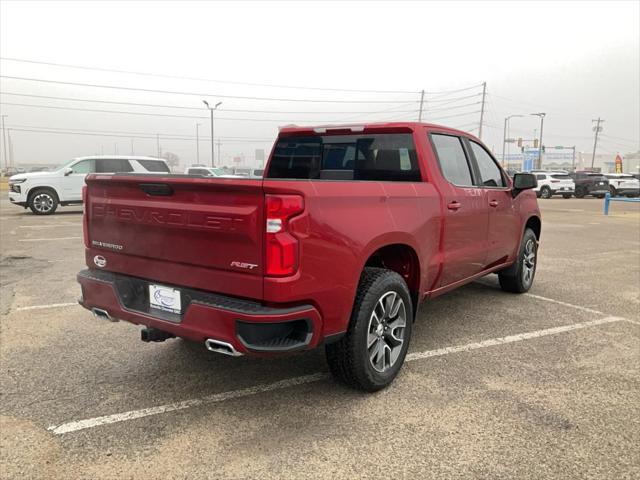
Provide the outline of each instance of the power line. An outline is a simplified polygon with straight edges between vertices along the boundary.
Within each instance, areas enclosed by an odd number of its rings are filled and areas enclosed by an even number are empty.
[[[70,132],[97,133],[122,134],[122,136],[134,136],[138,135],[143,136],[155,136],[159,135],[164,138],[176,137],[196,139],[196,136],[185,134],[175,134],[155,132],[122,131],[102,130],[91,129],[71,128],[49,127],[44,126],[12,124],[6,128],[18,129],[20,128],[24,129],[45,130],[45,131],[52,130]],[[250,136],[227,136],[223,135],[216,138],[227,139],[260,140],[271,141],[276,137],[267,137],[269,138]],[[199,135],[200,140],[211,140],[208,136]]]
[[[99,133],[89,133],[83,132],[63,131],[43,130],[35,129],[11,128],[11,131],[58,134],[75,135],[108,137],[125,138],[131,138],[155,140],[158,136],[122,135]],[[271,143],[270,141],[254,140],[225,140],[225,143],[257,143],[262,144]],[[179,137],[173,137],[171,138],[165,138],[165,140],[188,141],[193,141],[193,138]]]
[[[419,91],[395,90],[357,89],[314,87],[246,82],[214,79],[146,72],[135,71],[97,67],[68,64],[22,59],[11,57],[0,57],[0,59],[15,62],[34,64],[76,69],[116,73],[173,79],[198,81],[236,85],[253,86],[275,88],[326,91],[368,93],[391,94],[419,94]],[[440,92],[428,92],[431,93],[443,93],[447,90]]]
[[[204,120],[208,119],[208,117],[188,115],[182,115],[155,113],[112,110],[90,109],[71,107],[31,104],[25,104],[9,102],[0,102],[0,105],[8,105],[22,107],[41,108],[45,109],[64,110],[79,111],[97,113],[122,114],[142,116],[168,117],[171,118],[184,118]],[[236,121],[257,122],[290,122],[295,121],[290,118],[283,119],[281,118],[277,119],[271,118],[267,119],[263,118],[241,118],[219,117],[217,115],[216,120]],[[328,123],[345,121],[333,119],[331,120],[321,120],[315,119],[313,120],[296,120],[299,122],[316,123],[320,122]]]
[[[407,103],[406,99],[393,101],[387,100],[348,100],[300,99],[269,97],[241,96],[235,95],[226,95],[214,93],[202,92],[192,92],[168,90],[153,89],[133,87],[75,82],[69,82],[29,77],[24,77],[0,75],[0,78],[54,84],[110,89],[154,93],[191,96],[224,98],[235,99],[269,101],[292,102],[317,103],[350,103],[373,104],[390,104]]]
[[[179,109],[199,111],[203,111],[203,107],[190,107],[174,105],[129,102],[100,100],[72,97],[65,97],[53,96],[7,92],[0,92],[1,95],[17,96],[24,97],[71,101],[133,106],[150,107]],[[383,113],[379,111],[347,111],[343,112],[327,111],[292,111],[270,110],[229,109],[219,109],[225,112],[248,113],[269,113],[292,114],[362,114]],[[405,104],[418,104],[414,100]],[[404,112],[409,113],[415,110],[405,110]],[[400,109],[398,112],[402,112]]]

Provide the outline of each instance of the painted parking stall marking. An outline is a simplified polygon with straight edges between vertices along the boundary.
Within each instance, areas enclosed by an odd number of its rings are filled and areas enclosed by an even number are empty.
[[[59,425],[51,426],[47,429],[56,435],[60,435],[101,426],[194,407],[212,403],[217,403],[232,399],[240,398],[299,385],[321,381],[329,378],[328,374],[318,373],[288,379],[238,390],[224,392],[205,397],[167,404],[159,406],[125,412],[64,423]],[[626,321],[626,318],[610,316],[604,318],[583,322],[486,340],[468,344],[421,352],[417,352],[407,355],[406,360],[408,362],[455,353],[466,352],[479,349],[529,340],[617,322]]]

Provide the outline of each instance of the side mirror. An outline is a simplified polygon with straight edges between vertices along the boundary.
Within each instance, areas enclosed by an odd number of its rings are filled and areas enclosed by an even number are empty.
[[[71,174],[72,172],[73,174],[73,169],[68,167],[66,168],[65,168],[64,172],[64,176],[67,176]]]
[[[537,187],[537,180],[535,175],[528,173],[516,173],[513,178],[513,188],[512,193],[513,197],[517,196],[521,191],[529,189],[533,189]]]

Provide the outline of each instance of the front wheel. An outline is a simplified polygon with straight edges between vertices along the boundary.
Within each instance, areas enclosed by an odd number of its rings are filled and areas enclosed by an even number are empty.
[[[55,212],[59,203],[57,195],[51,189],[37,189],[29,195],[28,205],[32,212],[37,215],[49,215]]]
[[[579,188],[581,187],[577,188],[576,187],[575,194],[576,198],[584,198],[586,194],[586,192],[584,188]]]
[[[325,346],[326,356],[330,370],[335,378],[353,387],[370,392],[379,390],[389,385],[397,375],[404,361],[408,348],[411,335],[413,319],[413,308],[408,288],[402,277],[393,271],[379,268],[365,268],[360,281],[348,329],[345,335],[339,341]]]
[[[502,290],[513,293],[523,293],[528,291],[532,286],[535,275],[537,263],[537,253],[538,243],[536,235],[531,229],[527,228],[524,233],[518,256],[513,265],[499,273],[499,282]]]
[[[541,198],[546,199],[548,199],[552,197],[552,192],[549,187],[544,186],[544,187],[541,188],[540,194]]]

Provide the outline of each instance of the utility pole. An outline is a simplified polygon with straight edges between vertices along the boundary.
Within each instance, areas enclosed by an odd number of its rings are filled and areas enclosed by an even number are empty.
[[[482,139],[483,122],[485,109],[486,91],[486,86],[487,86],[486,82],[487,81],[483,82],[483,87],[482,100],[480,116],[479,133],[478,138]]]
[[[538,113],[533,113],[530,115],[534,116],[538,116],[539,117],[541,122],[540,125],[540,134],[538,148],[538,157],[537,162],[536,169],[540,169],[542,166],[542,149],[543,131],[543,127],[544,119],[546,115],[546,113],[542,112]]]
[[[214,119],[213,112],[218,109],[218,108],[223,102],[219,102],[212,107],[209,104],[205,99],[203,102],[208,110],[209,108],[211,119],[210,117],[211,135],[211,166],[215,168],[214,138]]]
[[[421,122],[422,120],[423,109],[425,92],[424,90],[421,91],[420,106],[419,113],[419,117],[418,121]]]
[[[2,135],[4,156],[5,164],[5,168],[9,167],[8,163],[7,150],[7,143],[5,127],[5,117],[7,117],[7,115],[1,115],[2,125]]]
[[[572,148],[572,169],[575,173],[576,167],[575,168],[576,153],[576,148],[575,144]]]
[[[198,165],[200,164],[199,155],[199,126],[202,124],[196,123],[196,157],[197,159],[196,164]]]
[[[605,121],[599,117],[598,118],[597,120],[592,120],[592,123],[597,122],[596,126],[592,128],[595,133],[594,145],[593,150],[591,164],[591,169],[595,168],[594,167],[594,164],[597,145],[599,131],[600,132],[603,128],[599,125]]]
[[[217,141],[218,151],[218,160],[220,163],[222,159],[221,156],[220,149],[221,145],[221,141],[219,140]]]
[[[157,158],[161,158],[160,140],[159,134],[158,133],[156,137],[157,143]]]

